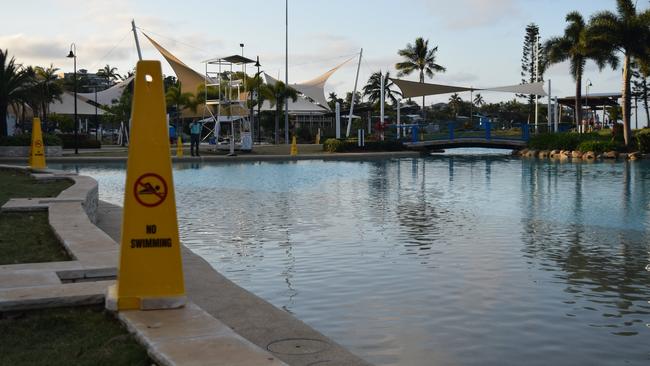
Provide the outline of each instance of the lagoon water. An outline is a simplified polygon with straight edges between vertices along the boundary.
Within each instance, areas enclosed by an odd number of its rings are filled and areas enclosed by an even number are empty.
[[[462,152],[429,158],[355,162],[307,161],[277,163],[175,164],[174,177],[182,242],[234,282],[291,313],[374,364],[387,365],[650,365],[650,162],[565,163],[527,160],[483,152],[471,157]],[[68,165],[59,167],[92,176],[100,182],[100,199],[117,204],[123,203],[124,166]]]

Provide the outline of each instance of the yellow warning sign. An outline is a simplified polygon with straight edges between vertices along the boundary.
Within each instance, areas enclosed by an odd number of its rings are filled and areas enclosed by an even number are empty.
[[[33,121],[29,159],[29,166],[34,169],[46,169],[45,154],[45,147],[43,141],[41,127],[41,123],[40,118],[34,118]]]
[[[180,133],[177,140],[177,144],[176,155],[178,157],[183,157],[183,148],[182,139],[180,135]]]
[[[292,142],[290,151],[290,155],[292,156],[296,156],[298,155],[298,151],[296,138],[295,134],[292,139]]]
[[[163,89],[163,78],[159,61],[141,61],[137,63],[132,112],[132,118],[128,156],[119,268],[117,283],[114,288],[110,289],[107,298],[107,307],[117,310],[136,309],[162,309],[183,306],[185,302],[185,295],[175,202],[170,149],[165,111],[165,99]]]

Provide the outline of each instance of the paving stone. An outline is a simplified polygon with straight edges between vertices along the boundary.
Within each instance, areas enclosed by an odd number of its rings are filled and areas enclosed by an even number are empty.
[[[3,212],[18,212],[39,211],[48,210],[48,204],[41,201],[41,198],[12,198],[3,205],[0,210]]]
[[[100,281],[96,282],[87,282],[73,283],[35,287],[26,287],[0,290],[0,311],[11,311],[58,307],[77,306],[103,303],[107,287],[115,283],[115,281]]]
[[[0,289],[16,288],[23,287],[29,287],[61,284],[60,279],[54,271],[45,271],[23,270],[16,270],[14,271],[0,271]]]

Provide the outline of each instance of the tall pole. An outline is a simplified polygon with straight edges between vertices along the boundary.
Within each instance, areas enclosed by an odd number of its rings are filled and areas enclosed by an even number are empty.
[[[288,78],[288,0],[285,0],[285,87],[287,88],[289,87]],[[289,144],[289,125],[288,104],[288,100],[289,100],[288,96],[285,96],[285,144]]]
[[[346,133],[346,137],[349,137],[350,133],[353,115],[353,111],[355,102],[355,98],[357,89],[359,73],[362,56],[363,52],[363,48],[361,48],[359,56],[358,64],[358,68],[357,68],[354,87],[351,99],[351,102],[349,114],[347,128]]]
[[[132,18],[132,29],[134,36],[136,47],[138,54],[139,60],[143,60],[141,50],[138,37],[134,20]]]
[[[380,123],[383,132],[383,130],[385,118],[384,112],[385,96],[385,79],[383,74],[380,70],[380,80],[381,78],[380,85]],[[382,131],[381,136],[381,140],[384,140],[384,135]]]
[[[548,131],[546,132],[551,132],[552,120],[552,106],[551,85],[551,81],[549,78],[548,83],[548,100],[547,115],[547,119]]]
[[[78,154],[78,147],[79,143],[78,132],[78,121],[77,100],[78,86],[77,77],[76,54],[76,44],[75,47],[75,56],[73,57],[74,73],[73,72],[74,78],[74,121],[75,129],[74,133],[75,139],[75,154]]]
[[[261,116],[260,112],[261,104],[260,98],[261,98],[260,94],[261,80],[259,56],[257,56],[256,64],[257,68],[257,79],[258,77],[257,84],[257,119],[258,129],[257,133],[258,145],[261,144]]]
[[[540,38],[539,33],[536,38],[535,51],[535,82],[539,82],[539,42]],[[538,128],[538,99],[539,97],[536,93],[535,98],[535,131],[537,134]]]
[[[335,127],[336,139],[340,139],[341,137],[341,113],[340,103],[337,101],[335,104],[335,121],[336,125]]]
[[[95,99],[95,124],[96,136],[96,140],[99,140],[99,130],[98,117],[97,98],[97,87],[96,85],[94,89]]]

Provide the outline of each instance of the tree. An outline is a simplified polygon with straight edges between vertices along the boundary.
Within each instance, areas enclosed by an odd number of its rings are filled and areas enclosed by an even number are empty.
[[[294,102],[298,99],[298,94],[296,90],[290,87],[287,87],[282,81],[277,81],[273,84],[265,84],[261,90],[261,92],[265,99],[270,101],[271,105],[276,107],[274,137],[274,143],[279,145],[279,127],[280,117],[283,113],[285,99],[290,99]]]
[[[121,80],[121,76],[117,73],[117,69],[116,67],[112,67],[108,64],[103,67],[103,68],[98,70],[97,72],[97,76],[106,79],[106,87],[110,86],[112,81],[114,81]]]
[[[543,81],[544,70],[546,63],[544,52],[541,52],[543,48],[539,41],[539,28],[536,24],[532,23],[526,27],[524,41],[521,63],[522,61],[522,71],[521,69],[522,84],[540,82],[538,81]],[[525,95],[517,95],[517,97],[528,99],[529,113],[532,115],[534,111],[535,94]]]
[[[456,93],[455,93],[450,96],[448,106],[449,104],[449,107],[452,111],[455,119],[457,117],[463,102],[460,96]]]
[[[191,109],[195,111],[198,105],[195,101],[196,99],[192,93],[188,92],[183,93],[179,84],[169,87],[165,95],[167,106],[174,106],[177,114],[177,124],[182,118],[182,111],[187,108]]]
[[[47,117],[49,114],[49,105],[56,100],[61,101],[61,94],[63,93],[63,89],[60,83],[59,84],[57,74],[59,70],[51,64],[48,68],[45,68],[38,66],[34,69],[35,73],[35,81],[33,86],[36,90],[36,94],[38,97],[38,103],[33,103],[40,105],[40,109],[43,121],[46,121]]]
[[[436,54],[438,50],[437,46],[433,48],[429,49],[429,40],[425,40],[421,37],[417,37],[414,44],[408,43],[405,49],[398,50],[398,55],[404,58],[404,61],[396,64],[396,68],[399,77],[409,75],[415,71],[419,71],[419,79],[422,84],[425,80],[425,75],[431,79],[436,72],[443,72],[447,71],[444,67],[436,63]],[[425,104],[425,96],[422,96],[422,109],[424,118]]]
[[[485,104],[485,103],[484,99],[480,93],[477,93],[473,101],[474,105],[478,107],[479,108]]]
[[[339,98],[335,92],[330,92],[328,98],[328,104],[331,110],[333,111],[335,110],[335,106],[337,102],[341,105],[342,105],[344,101],[343,100],[342,98]]]
[[[646,61],[638,62],[636,66],[636,70],[633,71],[632,93],[637,100],[643,101],[647,124],[650,128],[650,113],[648,99],[648,78],[650,75],[650,62]]]
[[[363,96],[368,97],[368,101],[373,104],[381,100],[381,82],[382,72],[374,72],[369,78],[367,84],[363,88]],[[401,97],[401,93],[392,89],[394,87],[394,83],[389,79],[391,73],[386,72],[384,76],[384,97],[389,99],[394,106],[397,102],[397,96]]]
[[[3,52],[0,48],[0,136],[6,136],[8,132],[7,129],[7,108],[14,103],[20,102],[20,95],[23,91],[30,81],[30,77],[22,66],[15,63],[15,57],[8,58],[8,49]]]
[[[650,41],[650,9],[638,13],[636,7],[631,0],[617,0],[617,14],[610,11],[602,11],[595,14],[591,17],[589,31],[591,38],[597,46],[621,53],[623,57],[622,93],[623,105],[623,130],[624,141],[627,146],[632,144],[631,121],[631,64],[634,59],[643,60],[648,59],[650,51],[648,45]]]
[[[580,124],[582,120],[582,79],[587,60],[591,59],[596,62],[600,70],[604,68],[606,64],[610,64],[614,70],[618,64],[618,60],[613,53],[606,48],[600,48],[595,46],[589,36],[588,28],[581,14],[575,11],[567,14],[566,19],[567,24],[563,36],[559,37],[553,37],[546,41],[544,47],[548,66],[569,60],[571,74],[575,82],[575,111],[574,115],[576,126]]]

